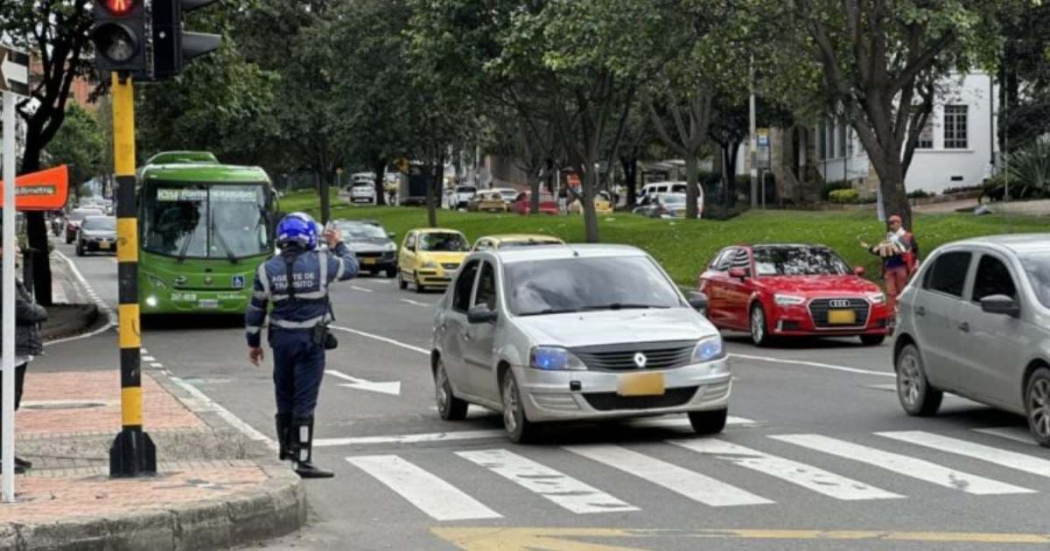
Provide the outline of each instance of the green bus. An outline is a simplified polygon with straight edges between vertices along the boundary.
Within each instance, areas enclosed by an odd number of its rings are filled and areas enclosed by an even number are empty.
[[[155,155],[139,170],[137,182],[139,232],[139,301],[141,315],[172,314],[242,314],[248,305],[254,273],[260,264],[274,254],[273,236],[277,213],[277,200],[270,178],[262,168],[221,164],[212,153],[205,152],[166,152]]]

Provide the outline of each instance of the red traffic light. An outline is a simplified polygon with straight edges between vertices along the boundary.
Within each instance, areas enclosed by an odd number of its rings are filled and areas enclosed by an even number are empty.
[[[115,16],[123,16],[131,12],[138,0],[99,0],[108,12]]]

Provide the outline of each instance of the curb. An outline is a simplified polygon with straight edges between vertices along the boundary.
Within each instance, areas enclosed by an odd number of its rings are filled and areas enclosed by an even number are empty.
[[[96,304],[79,304],[61,305],[57,304],[47,308],[50,314],[59,309],[74,309],[79,310],[71,321],[50,326],[46,323],[41,329],[41,336],[45,342],[79,335],[91,329],[98,321],[101,315]]]

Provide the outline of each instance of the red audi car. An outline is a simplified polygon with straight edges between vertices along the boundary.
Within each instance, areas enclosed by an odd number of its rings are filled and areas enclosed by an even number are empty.
[[[707,314],[711,322],[722,329],[749,331],[755,345],[762,346],[779,337],[806,336],[859,336],[864,345],[880,345],[892,330],[893,316],[886,303],[886,297],[877,285],[861,277],[865,271],[861,266],[853,269],[831,249],[823,246],[791,244],[733,246],[723,249],[699,278],[698,287],[709,298]]]
[[[546,193],[541,193],[538,212],[542,214],[546,214],[559,215],[559,210],[558,205],[553,195]],[[513,210],[519,214],[525,215],[530,213],[531,205],[531,191],[527,191],[519,194],[512,205]]]

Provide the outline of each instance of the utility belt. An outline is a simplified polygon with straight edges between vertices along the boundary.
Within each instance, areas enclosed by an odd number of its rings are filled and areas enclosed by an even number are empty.
[[[298,329],[309,329],[311,342],[316,345],[323,346],[325,350],[332,350],[338,348],[338,340],[331,332],[328,326],[330,320],[335,320],[334,313],[331,307],[326,281],[327,277],[327,256],[324,252],[319,257],[320,285],[324,295],[325,307],[325,312],[316,323],[303,327],[288,327]],[[293,274],[293,267],[296,256],[291,256],[285,259],[286,273],[289,301],[294,305],[297,300],[295,294]],[[268,337],[272,339],[274,328],[282,327],[271,320]]]

